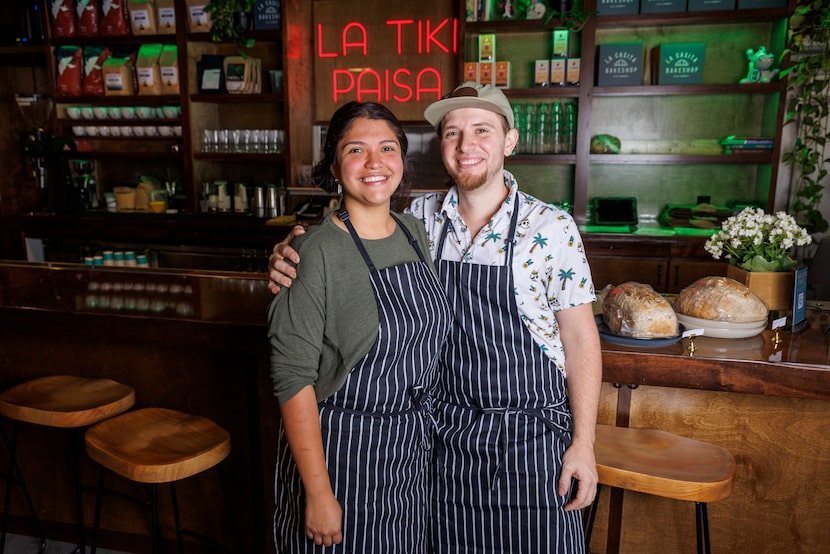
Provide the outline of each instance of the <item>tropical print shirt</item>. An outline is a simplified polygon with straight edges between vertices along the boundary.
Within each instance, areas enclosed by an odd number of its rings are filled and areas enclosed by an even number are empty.
[[[448,232],[441,259],[466,263],[504,266],[505,262],[507,236],[514,208],[519,210],[512,264],[514,288],[519,315],[541,349],[564,374],[564,353],[559,334],[559,330],[554,314],[560,310],[594,301],[595,293],[582,241],[576,223],[568,213],[555,206],[518,191],[518,185],[512,174],[504,170],[505,185],[510,191],[501,207],[476,237],[472,237],[458,210],[458,196],[455,186],[446,192],[429,193],[414,200],[408,211],[423,221],[426,227],[431,254],[436,258],[439,236],[445,220],[449,219]]]

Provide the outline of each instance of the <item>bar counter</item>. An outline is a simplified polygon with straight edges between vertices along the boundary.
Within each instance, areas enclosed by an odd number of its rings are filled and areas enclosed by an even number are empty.
[[[111,377],[135,387],[138,406],[163,406],[211,417],[231,432],[233,447],[225,466],[233,481],[233,501],[242,526],[247,552],[271,552],[272,481],[277,413],[269,377],[265,311],[270,298],[264,275],[99,268],[73,264],[0,263],[0,385],[4,388],[38,376],[60,373]],[[735,488],[730,498],[709,507],[713,552],[817,552],[830,542],[830,440],[830,336],[818,325],[797,334],[780,332],[780,344],[774,346],[772,330],[748,339],[695,338],[695,353],[688,351],[688,339],[660,348],[621,346],[603,341],[603,383],[599,417],[601,423],[659,428],[724,446],[734,454],[737,464]],[[619,539],[622,552],[690,552],[694,543],[694,512],[691,504],[631,493],[610,504],[604,492],[590,551],[606,552],[606,531],[610,527],[610,544]],[[73,541],[73,517],[68,463],[54,467],[68,451],[65,434],[49,429],[23,428],[19,455],[41,515],[53,537]],[[180,498],[185,524],[193,522],[198,529],[228,540],[221,497],[212,474],[193,477],[190,489],[183,483]],[[103,539],[109,546],[137,549],[148,529],[144,512],[117,504],[105,514]],[[29,529],[22,501],[15,499],[13,529],[23,532]],[[94,463],[85,459],[84,478],[91,483],[96,475]],[[92,522],[93,496],[87,495],[86,522]]]

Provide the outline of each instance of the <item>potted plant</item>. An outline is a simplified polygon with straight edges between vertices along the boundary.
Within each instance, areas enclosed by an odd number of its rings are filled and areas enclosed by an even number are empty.
[[[780,73],[781,77],[788,76],[788,87],[789,97],[785,125],[794,124],[798,126],[792,151],[785,153],[782,158],[783,163],[793,165],[795,169],[793,186],[794,194],[790,209],[797,222],[811,233],[822,233],[828,231],[828,222],[819,210],[823,195],[824,182],[828,174],[827,164],[830,163],[828,119],[830,115],[830,90],[828,86],[830,71],[830,5],[824,0],[798,0],[788,25],[787,48],[783,54],[789,54],[791,64]]]
[[[716,259],[725,257],[730,263],[726,275],[744,284],[765,301],[771,310],[790,309],[794,280],[792,271],[797,263],[791,256],[795,247],[806,246],[813,241],[806,229],[799,226],[793,216],[782,211],[774,214],[766,214],[761,208],[747,208],[724,221],[721,230],[708,239],[703,248]]]
[[[235,42],[242,46],[250,46],[253,41],[245,37],[246,33],[250,31],[253,17],[254,0],[210,0],[204,11],[210,14],[211,26],[209,33],[211,40],[218,42]]]

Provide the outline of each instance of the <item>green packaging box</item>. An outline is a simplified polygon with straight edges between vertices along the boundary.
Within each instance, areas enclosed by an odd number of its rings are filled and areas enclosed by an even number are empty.
[[[599,16],[611,16],[622,15],[639,14],[640,0],[596,0],[597,12]]]
[[[701,11],[730,10],[735,10],[736,0],[688,0],[688,12]]]
[[[554,29],[552,36],[552,57],[556,58],[559,57],[567,57],[569,53],[569,35],[570,33],[568,29]]]
[[[702,82],[704,62],[705,43],[697,42],[695,43],[679,43],[658,45],[651,50],[651,59],[652,83],[657,85],[698,84]]]
[[[603,44],[598,47],[597,66],[597,86],[621,86],[642,85],[643,75],[643,43],[617,43],[615,44]]]
[[[496,35],[491,33],[492,34],[482,34],[478,36],[478,62],[484,62],[486,61],[491,62],[496,60]]]
[[[685,12],[686,10],[687,0],[641,0],[640,13],[644,14],[661,13],[672,13]]]

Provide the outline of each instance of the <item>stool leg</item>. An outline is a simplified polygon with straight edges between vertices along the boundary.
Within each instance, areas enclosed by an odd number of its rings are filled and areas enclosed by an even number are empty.
[[[103,466],[99,466],[99,475],[96,493],[95,509],[91,543],[91,549],[90,554],[96,554],[98,534],[100,522],[100,516],[103,493],[105,476],[105,470]]]
[[[16,451],[18,435],[18,421],[12,421],[12,438],[8,440],[4,431],[2,435],[2,440],[8,453],[9,459],[4,507],[0,527],[0,553],[4,552],[6,539],[12,487],[16,482],[20,487],[33,520],[35,531],[40,539],[40,552],[44,552],[46,548],[46,541],[36,509],[32,500],[22,472],[16,460]]]
[[[70,438],[71,445],[72,469],[76,498],[77,520],[78,544],[75,552],[79,552],[83,554],[86,550],[84,515],[83,488],[82,488],[80,464],[81,456],[81,446],[83,439],[83,431],[75,429]]]
[[[158,505],[158,488],[156,484],[149,484],[147,487],[150,501],[152,518],[151,526],[152,530],[152,550],[153,554],[161,554],[163,551],[163,537],[159,520]]]
[[[696,502],[696,522],[697,544],[697,550],[698,554],[710,554],[710,543],[708,521],[708,513],[707,504],[703,502]]]
[[[205,535],[185,528],[181,522],[179,509],[175,485],[175,482],[171,482],[170,487],[171,497],[180,554],[184,554],[184,546],[183,539],[184,535],[191,536],[213,544],[218,548],[226,552],[235,552],[220,544],[214,539]],[[230,493],[227,486],[227,482],[221,469],[221,465],[217,465],[216,469],[220,484],[221,489],[226,510],[230,519],[232,531],[237,548],[236,552],[243,553],[241,535],[241,531],[235,516],[230,499]]]
[[[624,489],[612,487],[609,490],[610,494],[609,507],[607,544],[606,554],[619,554],[620,550],[621,542],[622,513],[624,496]]]
[[[184,532],[180,517],[178,502],[177,498],[175,482],[170,482],[170,490],[174,519],[178,545],[180,554],[184,554],[184,542],[183,540]]]
[[[217,464],[216,469],[220,484],[227,513],[230,519],[232,530],[236,544],[237,550],[240,554],[244,552],[244,550],[242,546],[241,531],[231,500],[229,488],[222,468],[222,464]]]
[[[583,514],[583,524],[585,531],[585,538],[586,550],[590,553],[590,542],[597,512],[601,489],[601,485],[598,483],[596,490],[596,495],[593,503],[587,508],[585,510]]]

